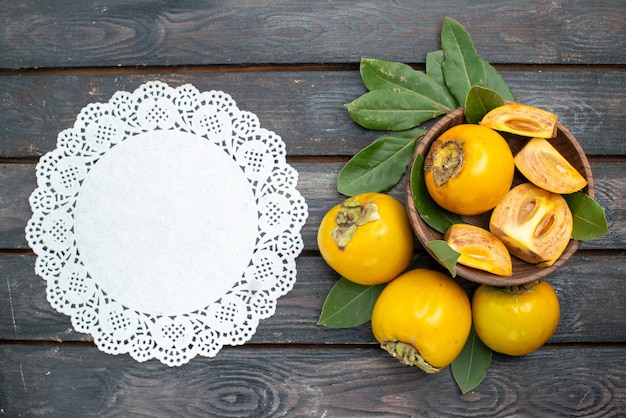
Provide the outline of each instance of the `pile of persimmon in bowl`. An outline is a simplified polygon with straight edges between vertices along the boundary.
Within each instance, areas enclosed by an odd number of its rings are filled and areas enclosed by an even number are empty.
[[[423,177],[424,185],[435,204],[463,221],[453,223],[445,232],[435,230],[425,221],[416,208],[411,182],[407,181],[406,200],[410,221],[418,239],[436,260],[444,264],[429,248],[428,242],[443,240],[459,255],[456,265],[456,274],[474,282],[498,286],[522,285],[545,277],[564,264],[579,247],[580,241],[571,238],[573,219],[563,195],[581,191],[593,198],[594,192],[592,173],[586,155],[575,137],[557,119],[556,115],[542,109],[518,103],[507,103],[491,110],[476,124],[467,124],[463,107],[442,117],[426,134],[415,150],[412,167],[418,154],[423,156]]]

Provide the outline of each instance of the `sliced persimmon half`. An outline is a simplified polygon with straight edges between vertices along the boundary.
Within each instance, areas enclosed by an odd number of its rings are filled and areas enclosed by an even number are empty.
[[[580,190],[587,185],[587,181],[569,162],[548,140],[541,138],[532,138],[528,142],[517,154],[514,159],[517,169],[531,182],[539,187],[554,193],[563,194],[569,194]]]
[[[480,227],[469,224],[452,224],[444,235],[444,239],[452,249],[460,254],[457,263],[470,267],[486,271],[499,276],[512,276],[512,264],[511,257],[508,250],[503,242],[493,234],[487,230]]]
[[[495,108],[488,112],[479,123],[479,124],[495,130],[528,137],[553,138],[557,133],[557,116],[549,111],[528,105],[517,103],[510,103]]]
[[[573,220],[571,212],[565,199],[559,194],[550,192],[531,183],[523,183],[512,188],[502,201],[494,209],[490,219],[489,230],[503,242],[511,254],[527,262],[535,264],[539,267],[548,267],[554,264],[565,250],[570,240],[573,227]]]

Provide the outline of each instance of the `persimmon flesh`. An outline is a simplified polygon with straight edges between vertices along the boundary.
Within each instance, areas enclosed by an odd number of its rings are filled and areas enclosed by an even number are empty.
[[[540,188],[531,183],[523,183],[512,188],[502,201],[495,207],[490,218],[489,230],[502,241],[513,255],[523,260],[541,267],[548,267],[554,264],[565,250],[570,240],[573,228],[573,220],[571,212],[564,198],[560,195]]]

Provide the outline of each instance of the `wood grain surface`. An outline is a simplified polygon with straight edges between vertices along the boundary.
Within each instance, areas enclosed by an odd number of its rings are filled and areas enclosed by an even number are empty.
[[[485,0],[469,2],[455,1],[433,2],[395,1],[382,6],[378,1],[267,1],[194,2],[138,1],[83,2],[60,0],[36,0],[25,4],[18,0],[4,1],[1,68],[16,68],[128,66],[268,64],[333,64],[354,63],[364,56],[408,62],[424,62],[425,54],[440,47],[440,30],[444,15],[456,19],[470,32],[479,51],[489,62],[515,64],[579,64],[626,65],[625,42],[623,0],[606,0],[591,4],[583,0],[545,2],[526,1],[509,4]]]
[[[400,364],[375,347],[313,347],[297,350],[279,347],[227,348],[215,359],[201,359],[175,369],[155,363],[139,364],[128,358],[106,355],[93,348],[81,346],[34,346],[23,348],[4,344],[0,349],[0,365],[7,383],[4,387],[5,398],[13,400],[5,412],[10,415],[47,416],[87,416],[123,417],[132,416],[308,416],[462,416],[466,417],[503,416],[579,416],[592,417],[621,416],[626,398],[623,388],[626,366],[623,361],[624,350],[607,347],[593,349],[575,348],[544,348],[524,358],[497,357],[480,390],[459,396],[449,369],[435,375],[428,375]],[[563,364],[570,364],[566,370],[561,369]]]
[[[607,292],[607,289],[620,289],[626,276],[626,254],[596,255],[592,252],[580,252],[548,279],[555,288],[562,306],[559,326],[550,343],[619,343],[626,339],[626,305],[621,292]],[[368,324],[353,329],[337,330],[316,326],[323,299],[338,277],[318,256],[301,256],[297,262],[298,280],[292,291],[280,299],[275,315],[261,322],[250,343],[257,344],[335,344],[352,343],[376,345]],[[7,341],[92,341],[89,336],[74,331],[69,318],[56,312],[45,300],[45,283],[34,274],[34,256],[0,256],[0,277],[6,278],[0,285],[0,300],[11,302],[0,305],[0,313],[3,320],[0,324],[0,336]],[[438,268],[437,264],[427,257],[418,264],[423,267]],[[470,295],[476,285],[465,280],[459,281]],[[617,266],[613,271],[607,271],[603,266],[608,264]],[[599,270],[603,272],[601,277],[594,277]]]
[[[189,83],[202,91],[227,89],[239,107],[257,114],[264,127],[279,134],[286,143],[288,156],[350,156],[384,133],[362,129],[351,120],[343,106],[366,92],[359,74],[357,69],[341,71],[271,71],[271,67],[259,72],[228,72],[205,69],[201,72],[164,73],[130,69],[128,74],[119,69],[114,73],[77,74],[73,72],[63,77],[55,75],[8,75],[0,78],[0,111],[5,122],[0,127],[0,157],[38,157],[55,148],[57,134],[65,129],[71,128],[82,108],[93,102],[107,102],[116,91],[133,91],[143,83],[153,80],[160,80],[174,87]],[[605,71],[596,71],[586,68],[566,71],[506,70],[501,72],[520,102],[544,108],[556,113],[562,123],[570,129],[589,156],[625,154],[623,135],[626,130],[626,120],[623,116],[626,105],[622,87],[626,84],[626,72],[615,68]]]
[[[36,187],[35,164],[15,163],[11,164],[0,164],[0,212],[4,220],[0,224],[0,248],[28,249],[24,231],[27,221],[32,215],[28,200],[30,195]],[[602,158],[591,161],[592,170],[594,174],[596,199],[606,211],[611,233],[599,239],[582,243],[581,249],[623,249],[626,244],[626,190],[623,186],[626,181],[626,172],[620,163]],[[319,161],[302,161],[298,160],[289,163],[299,171],[298,189],[309,205],[309,216],[302,232],[305,250],[317,250],[316,236],[318,226],[325,212],[340,201],[342,197],[336,190],[336,178],[345,162],[330,162],[323,159]],[[403,182],[388,192],[403,203],[405,199],[405,178]]]
[[[260,417],[428,417],[626,417],[626,11],[624,0],[587,1],[573,0],[501,2],[448,0],[441,2],[409,1],[200,1],[196,2],[146,1],[5,0],[0,13],[0,417],[232,417],[249,416]],[[433,376],[399,364],[377,347],[368,324],[348,329],[329,329],[315,325],[326,295],[339,277],[321,259],[316,242],[317,227],[324,213],[343,198],[336,190],[337,175],[348,159],[383,133],[365,130],[352,121],[343,106],[366,92],[358,72],[361,56],[404,62],[423,70],[426,53],[440,48],[440,31],[445,15],[456,19],[468,30],[479,53],[498,68],[519,101],[552,110],[577,138],[591,161],[597,201],[605,208],[611,234],[583,244],[568,262],[548,278],[561,300],[561,322],[548,344],[536,352],[520,358],[495,354],[488,375],[478,388],[462,396],[448,368]],[[154,360],[138,364],[127,355],[110,356],[97,349],[91,336],[74,331],[70,318],[53,310],[46,298],[46,284],[34,271],[36,257],[25,242],[24,229],[31,214],[28,198],[36,186],[35,167],[40,157],[55,148],[58,133],[72,126],[82,108],[93,102],[107,102],[117,90],[132,91],[151,79],[177,86],[190,83],[200,90],[223,90],[233,97],[240,108],[257,114],[262,126],[277,133],[285,141],[288,161],[299,173],[298,189],[307,201],[310,215],[303,229],[304,251],[297,261],[298,278],[293,290],[279,300],[275,315],[261,322],[251,341],[243,346],[225,348],[214,358],[197,357],[182,367],[170,368]],[[388,193],[405,201],[403,182]],[[419,266],[440,268],[429,256],[423,256]],[[469,296],[478,285],[458,278]]]

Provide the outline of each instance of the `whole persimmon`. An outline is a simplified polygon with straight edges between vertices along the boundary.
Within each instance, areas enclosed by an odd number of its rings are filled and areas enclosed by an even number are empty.
[[[501,353],[513,356],[522,356],[533,352],[545,344],[550,338],[557,328],[560,316],[560,304],[555,290],[548,282],[541,280],[527,285],[514,287],[497,287],[485,285],[478,287],[473,296],[472,301],[473,322],[477,334],[484,343],[495,352]]]
[[[512,184],[515,168],[513,155],[506,140],[495,130],[475,124],[461,124],[452,127],[439,136],[431,145],[424,163],[424,178],[427,191],[438,205],[452,212],[462,215],[477,215],[493,209],[509,190]]]
[[[449,365],[460,353],[468,338],[472,321],[471,306],[467,295],[460,285],[448,275],[438,271],[424,268],[417,268],[404,273],[386,285],[376,301],[372,314],[371,323],[373,333],[380,346],[404,364],[414,365],[429,373],[434,373]]]
[[[402,204],[392,196],[382,193],[363,193],[345,200],[328,211],[324,216],[318,229],[317,242],[322,257],[331,268],[345,278],[358,284],[369,285],[385,283],[395,278],[408,267],[414,251],[414,236],[406,210]]]

